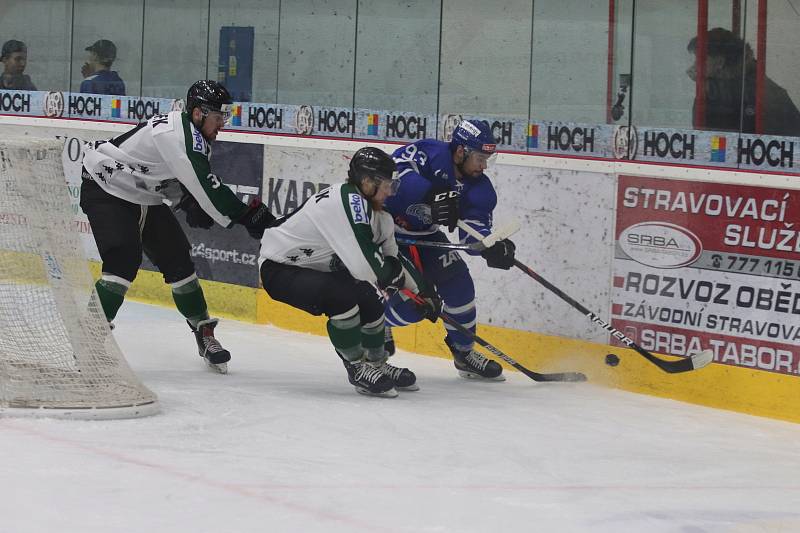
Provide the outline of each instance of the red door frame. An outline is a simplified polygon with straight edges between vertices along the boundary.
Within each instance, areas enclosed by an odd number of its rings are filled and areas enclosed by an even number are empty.
[[[609,0],[608,29],[607,70],[607,110],[606,123],[609,124],[613,122],[613,120],[611,112],[614,100],[614,88],[613,83],[614,65],[614,47],[616,24],[616,4],[615,0]]]
[[[765,92],[766,80],[766,73],[767,25],[767,0],[759,0],[758,5],[757,28],[756,74],[755,115],[755,133],[759,134],[763,132],[763,119],[762,115]]]

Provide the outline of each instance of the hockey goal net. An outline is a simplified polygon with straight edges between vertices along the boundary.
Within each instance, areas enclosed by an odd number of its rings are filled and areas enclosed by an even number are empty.
[[[91,276],[77,232],[62,164],[63,144],[57,140],[18,139],[0,140],[0,416],[54,416],[72,418],[127,418],[150,415],[158,411],[157,397],[143,385],[127,364],[111,333],[94,290]]]

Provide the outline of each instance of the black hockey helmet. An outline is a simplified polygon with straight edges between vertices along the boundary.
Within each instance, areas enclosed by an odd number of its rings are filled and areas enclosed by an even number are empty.
[[[365,177],[368,177],[376,181],[390,181],[392,185],[392,194],[394,194],[399,186],[399,180],[395,178],[396,164],[390,155],[378,148],[369,146],[360,149],[356,151],[351,160],[349,165],[348,176],[348,181],[359,187]]]
[[[186,105],[186,110],[191,116],[192,110],[196,107],[200,107],[203,112],[204,118],[211,111],[221,112],[226,122],[230,118],[233,100],[232,96],[222,84],[212,80],[199,80],[192,85],[187,92]]]
[[[354,154],[350,162],[349,167],[348,176],[353,183],[359,183],[364,176],[371,176],[377,178],[388,180],[393,179],[393,175],[396,170],[396,166],[393,158],[378,148],[369,146],[360,149]]]

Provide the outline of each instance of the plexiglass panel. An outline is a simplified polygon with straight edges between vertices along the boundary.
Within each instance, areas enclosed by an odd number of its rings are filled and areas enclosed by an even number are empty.
[[[358,16],[355,107],[362,108],[413,111],[422,114],[435,114],[437,109],[438,88],[440,11],[440,1],[410,0],[400,3],[388,2],[384,0],[359,0]]]
[[[209,48],[210,77],[219,81],[227,86],[237,101],[248,101],[272,103],[276,101],[277,93],[279,26],[280,0],[213,0],[211,4]]]
[[[65,91],[69,89],[70,49],[72,18],[71,14],[72,4],[71,0],[1,0],[0,5],[0,46],[11,40],[21,41],[27,47],[26,62],[21,73],[9,66],[4,79],[9,80],[11,74],[29,77],[34,87],[39,90]],[[5,62],[0,64],[0,69],[5,69]]]
[[[356,27],[356,0],[298,0],[281,4],[280,23],[277,103],[284,103],[349,107],[353,106],[355,33]]]
[[[745,86],[756,84],[758,63],[763,61],[764,76],[762,93],[758,93],[758,88],[754,86],[753,91],[762,96],[760,103],[760,118],[754,132],[771,135],[800,136],[800,55],[797,51],[800,47],[800,5],[797,1],[789,2],[763,2],[766,23],[762,30],[766,39],[765,50],[760,50],[758,36],[758,15],[759,1],[749,0],[743,6],[744,16],[743,31],[745,42],[751,47],[754,58],[745,57]]]
[[[438,116],[459,114],[524,125],[528,137],[503,146],[537,148],[537,127],[609,124],[647,129],[700,130],[800,137],[800,54],[796,53],[800,32],[800,7],[797,3],[760,0],[661,1],[657,0],[410,0],[400,3],[383,0],[9,0],[0,3],[0,44],[10,40],[21,41],[11,48],[26,50],[24,71],[17,66],[17,83],[43,90],[118,94],[122,89],[107,80],[99,86],[85,83],[105,70],[96,66],[100,59],[124,81],[126,95],[181,98],[194,80],[210,78],[223,82],[238,101],[309,105],[333,108],[336,119],[350,108],[388,112],[372,114],[372,131],[400,140],[411,134],[390,128],[396,111],[427,125],[413,134],[434,136]],[[624,146],[616,141],[620,128],[605,128],[593,133],[598,147],[610,136],[617,158]],[[357,134],[348,114],[346,134]]]
[[[608,53],[609,9],[607,0],[562,0],[556,1],[534,2],[533,19],[533,47],[528,53],[532,60],[530,102],[532,119],[584,123],[604,123],[606,116]]]
[[[499,0],[492,2],[481,0],[443,0],[441,68],[439,113],[457,113],[480,116],[484,115],[516,117],[528,116],[529,97],[531,22],[532,3],[527,0]]]
[[[633,94],[634,109],[633,120],[638,125],[666,127],[730,130],[735,121],[736,100],[730,92],[726,103],[710,101],[711,107],[706,106],[708,116],[694,118],[696,64],[694,52],[688,49],[691,41],[693,51],[696,46],[697,23],[700,15],[697,2],[664,2],[656,0],[637,0],[635,24]],[[735,85],[735,80],[741,81],[741,69],[732,63],[723,69],[718,63],[705,62],[706,73],[710,76],[709,83],[714,86],[707,89],[714,93],[719,86]],[[734,15],[733,3],[729,0],[709,0],[708,5],[708,28],[720,28],[731,29]],[[720,120],[719,114],[730,116],[729,120]],[[728,84],[722,79],[731,80]],[[734,108],[726,110],[731,104]]]
[[[189,85],[200,79],[207,79],[209,75],[208,3],[191,0],[160,0],[156,2],[146,2],[144,13],[142,84],[142,96],[170,98],[184,98]]]
[[[143,1],[117,0],[74,0],[74,36],[72,46],[71,77],[71,91],[99,94],[123,94],[141,95]]]

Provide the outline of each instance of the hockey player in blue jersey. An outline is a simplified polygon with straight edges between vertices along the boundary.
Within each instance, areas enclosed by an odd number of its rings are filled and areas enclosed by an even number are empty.
[[[494,187],[484,172],[496,149],[495,140],[487,121],[464,120],[454,129],[451,142],[424,139],[397,149],[393,154],[401,184],[396,195],[388,199],[384,208],[394,217],[397,237],[407,236],[430,241],[448,241],[447,236],[438,228],[441,223],[453,231],[460,219],[486,236],[491,233],[493,211],[498,201]],[[474,333],[476,324],[475,289],[468,267],[457,251],[429,248],[400,246],[400,252],[421,271],[428,285],[427,291],[434,291],[443,302],[443,310]],[[502,367],[473,350],[473,339],[446,325],[445,342],[453,354],[455,366],[462,377],[503,381]],[[423,316],[412,302],[399,293],[388,299],[386,313],[387,326],[404,326],[427,318],[435,320],[435,316]],[[481,253],[490,268],[510,269],[514,263],[515,245],[505,238]],[[387,327],[386,350],[390,353],[395,352],[391,331]],[[474,238],[459,229],[459,237],[462,242],[475,242]]]

